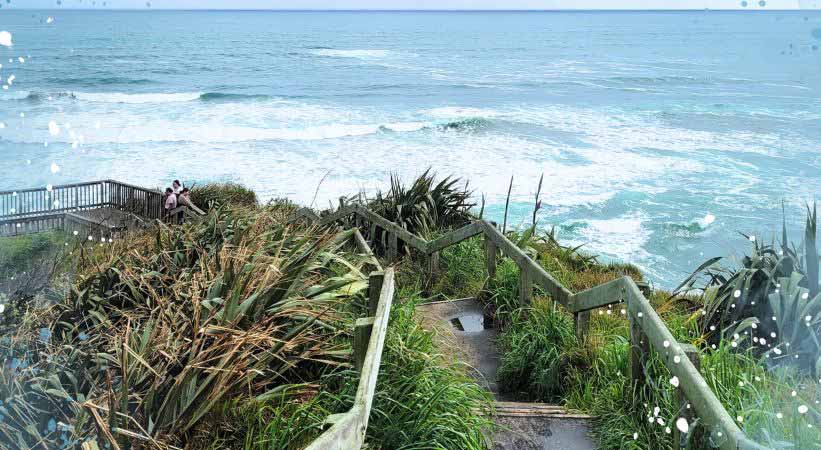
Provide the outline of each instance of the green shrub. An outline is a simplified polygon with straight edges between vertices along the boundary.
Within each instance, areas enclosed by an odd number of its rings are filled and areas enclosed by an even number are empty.
[[[518,309],[521,307],[519,299],[519,277],[520,271],[517,265],[511,260],[507,258],[497,261],[497,270],[495,278],[489,282],[486,295],[481,297],[485,302],[485,308],[490,316],[492,316],[497,325],[503,329],[506,328]]]
[[[209,436],[210,441],[202,443],[201,448],[219,449],[230,448],[234,449],[259,450],[297,449],[305,447],[318,437],[328,416],[339,411],[327,409],[326,397],[331,395],[327,389],[338,389],[338,386],[327,386],[322,382],[322,389],[317,392],[315,387],[297,385],[282,391],[264,401],[232,401],[224,408],[224,417],[239,424],[244,433],[237,433],[229,429],[217,437]]]
[[[449,298],[464,298],[478,296],[483,288],[486,276],[484,243],[482,237],[475,237],[440,251],[440,268],[435,280],[435,284],[431,291]]]
[[[61,246],[64,240],[64,235],[60,232],[48,232],[9,237],[0,237],[0,277],[7,276],[14,273],[18,273],[26,270],[38,262],[40,258],[57,249]]]
[[[708,336],[709,343],[715,345],[724,339],[736,340],[740,348],[752,348],[759,357],[766,355],[771,363],[796,365],[808,373],[821,377],[821,294],[819,284],[819,256],[816,244],[817,208],[808,206],[803,243],[797,247],[789,243],[787,235],[786,219],[783,220],[781,242],[766,244],[752,237],[752,252],[743,258],[741,268],[728,269],[718,265],[721,258],[713,258],[703,264],[677,288],[675,292],[701,291],[705,314],[700,321],[704,335]],[[706,280],[702,286],[695,288],[699,280]],[[759,344],[759,338],[764,338],[765,345]],[[747,336],[740,339],[735,336]]]
[[[386,192],[379,191],[374,199],[363,201],[371,210],[413,234],[428,237],[437,232],[445,231],[465,225],[473,218],[470,211],[475,205],[470,201],[471,193],[461,179],[448,177],[442,179],[437,182],[436,176],[429,168],[408,187],[395,175],[391,177],[391,188]],[[385,249],[387,241],[385,231],[380,229],[372,239],[377,245],[376,250]]]
[[[486,279],[484,250],[482,238],[476,237],[446,248],[440,252],[439,269],[435,275],[431,278],[429,262],[426,258],[410,258],[403,260],[401,265],[397,266],[397,284],[400,289],[408,289],[413,292],[419,292],[429,295],[428,301],[473,297],[481,295]]]
[[[6,312],[0,318],[0,323],[7,326],[19,322],[20,317],[36,299],[46,300],[63,280],[63,275],[70,274],[72,263],[68,255],[74,248],[75,240],[69,238],[61,231],[47,232],[9,237],[0,237],[0,304],[4,305]],[[65,246],[70,241],[71,246]]]
[[[200,186],[195,186],[191,191],[191,198],[192,202],[203,210],[207,210],[216,206],[224,205],[230,207],[256,207],[258,204],[258,199],[255,192],[240,184],[230,183],[211,183]]]

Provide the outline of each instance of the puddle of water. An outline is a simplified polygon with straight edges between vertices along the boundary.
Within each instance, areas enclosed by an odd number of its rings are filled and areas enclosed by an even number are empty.
[[[466,332],[478,332],[492,328],[492,324],[490,320],[485,320],[484,316],[480,314],[470,314],[453,318],[450,322],[455,329]]]

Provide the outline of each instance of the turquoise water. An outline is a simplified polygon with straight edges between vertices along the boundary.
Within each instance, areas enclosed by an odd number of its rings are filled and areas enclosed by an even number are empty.
[[[681,12],[443,13],[83,11],[1,11],[0,28],[13,34],[14,47],[0,47],[2,84],[15,75],[9,89],[0,91],[0,190],[105,178],[158,187],[177,177],[190,184],[224,179],[245,183],[267,198],[286,196],[309,205],[319,184],[318,205],[341,195],[385,186],[392,170],[409,179],[429,166],[470,180],[473,189],[486,195],[490,217],[500,220],[509,178],[514,175],[512,222],[517,226],[528,219],[539,175],[545,175],[539,224],[558,227],[560,237],[604,256],[638,264],[662,285],[672,286],[707,256],[735,254],[748,245],[737,231],[768,236],[779,225],[781,201],[786,201],[791,229],[797,236],[803,204],[821,193],[821,15],[817,12]]]

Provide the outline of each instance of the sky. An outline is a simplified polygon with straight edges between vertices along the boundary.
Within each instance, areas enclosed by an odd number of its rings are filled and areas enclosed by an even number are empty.
[[[60,1],[60,8],[102,8],[105,1],[105,8],[130,8],[145,9],[149,6],[154,9],[366,9],[564,9],[747,9],[751,10],[772,9],[791,9],[821,7],[821,0],[731,0],[12,0],[4,6],[8,8],[55,8]]]

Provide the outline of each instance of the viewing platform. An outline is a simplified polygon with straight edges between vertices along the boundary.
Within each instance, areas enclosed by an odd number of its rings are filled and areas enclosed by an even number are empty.
[[[156,220],[161,220],[179,213],[205,214],[195,206],[178,208],[168,214],[163,210],[164,194],[159,191],[112,180],[97,181],[12,191],[0,191],[0,236],[11,236],[49,231],[59,229],[70,232],[83,230],[107,238],[128,230],[144,228]]]

